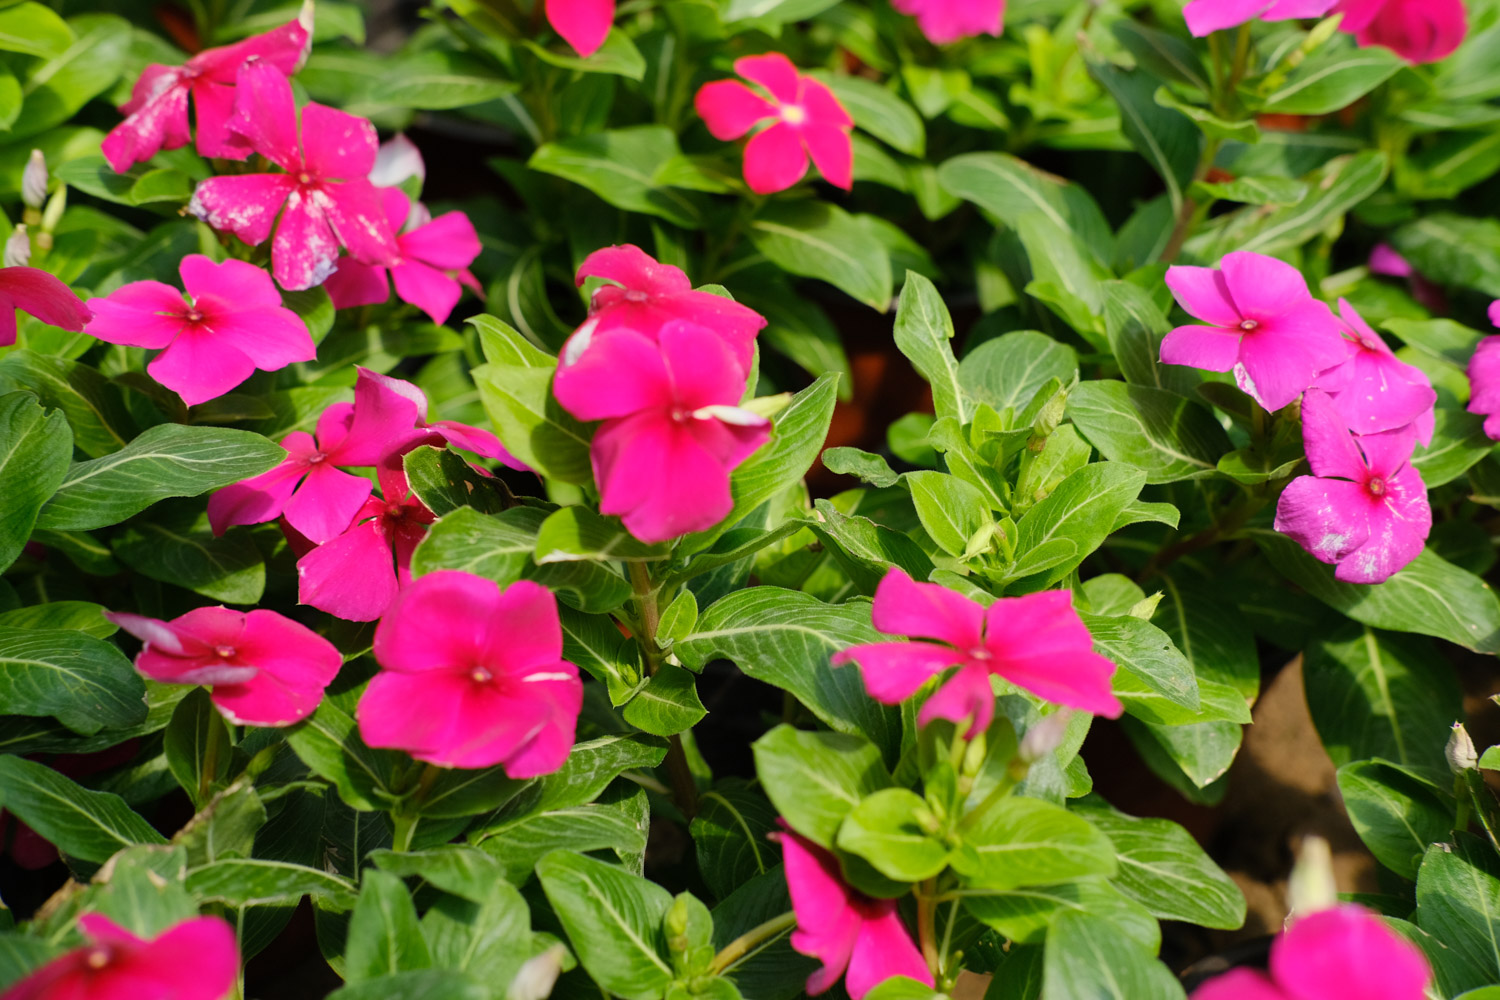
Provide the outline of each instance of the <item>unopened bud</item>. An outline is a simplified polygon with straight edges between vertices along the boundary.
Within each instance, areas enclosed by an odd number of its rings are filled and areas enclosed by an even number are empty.
[[[506,992],[506,1000],[543,1000],[550,996],[561,971],[567,952],[563,945],[555,944],[542,953],[526,961],[521,967]]]
[[[1044,405],[1033,423],[1033,430],[1037,436],[1045,437],[1053,433],[1061,423],[1065,414],[1068,395],[1065,390],[1060,390]]]
[[[23,172],[21,187],[22,204],[31,209],[41,209],[46,201],[49,177],[44,155],[39,149],[33,149]]]
[[[22,224],[16,226],[12,234],[5,243],[3,254],[3,267],[23,267],[29,264],[31,256],[31,248],[26,226]]]
[[[1462,723],[1458,722],[1453,724],[1449,739],[1445,748],[1445,755],[1449,766],[1455,775],[1477,768],[1479,759],[1475,744]]]
[[[1045,758],[1061,746],[1066,736],[1068,727],[1074,712],[1070,709],[1060,709],[1050,715],[1043,717],[1026,731],[1020,743],[1018,755],[1021,760],[1029,764]]]
[[[1290,922],[1315,912],[1331,908],[1337,904],[1337,887],[1332,865],[1332,856],[1328,842],[1321,837],[1309,836],[1304,839],[1289,881]]]
[[[67,187],[63,184],[48,202],[41,221],[41,229],[44,234],[50,234],[54,232],[62,217],[67,205]]]

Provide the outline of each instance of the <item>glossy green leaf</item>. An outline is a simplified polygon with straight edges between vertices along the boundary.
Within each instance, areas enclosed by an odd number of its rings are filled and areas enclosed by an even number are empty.
[[[121,849],[137,844],[163,844],[166,840],[116,794],[88,790],[42,764],[3,754],[0,758],[0,804],[65,854],[82,860],[101,864]]]
[[[672,897],[656,884],[627,874],[618,868],[580,855],[559,851],[544,858],[537,867],[538,877],[583,966],[600,986],[625,1000],[658,1000],[674,973],[663,957],[662,921]]]
[[[866,797],[890,786],[890,777],[883,765],[879,748],[863,738],[835,733],[799,731],[783,724],[754,742],[756,770],[772,803],[793,829],[824,847],[834,846],[843,819]]]
[[[62,482],[68,470],[72,451],[72,434],[62,413],[58,411],[45,412],[34,396],[24,392],[11,392],[0,396],[0,492],[6,499],[0,514],[0,568],[8,567],[19,555],[30,535],[42,506]]]
[[[824,202],[779,200],[768,203],[751,222],[749,235],[757,250],[770,261],[791,274],[826,281],[863,303],[881,311],[888,309],[894,288],[890,257],[862,216],[852,216],[837,206]]]
[[[1148,485],[1215,476],[1220,457],[1233,448],[1227,435],[1208,409],[1167,390],[1107,380],[1082,382],[1068,396],[1068,414],[1081,434],[1109,460],[1136,466],[1146,472]]]

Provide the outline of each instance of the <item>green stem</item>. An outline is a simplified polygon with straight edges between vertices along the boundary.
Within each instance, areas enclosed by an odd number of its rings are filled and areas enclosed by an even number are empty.
[[[402,803],[398,810],[392,813],[393,830],[393,850],[400,852],[409,851],[421,816],[421,807],[426,800],[432,789],[445,771],[436,765],[428,763],[423,770],[410,800]]]
[[[1240,530],[1270,499],[1262,490],[1248,494],[1220,520],[1203,531],[1190,536],[1175,544],[1157,552],[1136,579],[1142,581],[1146,580],[1177,560],[1208,547]]]
[[[1456,832],[1466,832],[1470,824],[1471,797],[1469,791],[1468,782],[1463,774],[1458,774],[1455,779],[1455,788],[1454,792],[1457,804],[1453,829]]]
[[[411,848],[418,822],[420,818],[419,814],[393,814],[393,838],[392,849],[399,853],[408,852]]]
[[[636,599],[640,625],[635,637],[647,665],[648,675],[653,676],[658,672],[662,663],[662,652],[657,640],[660,621],[660,586],[652,580],[648,569],[644,563],[632,562],[627,564],[630,579]],[[698,808],[696,782],[693,776],[680,735],[675,734],[669,738],[669,747],[664,762],[667,767],[673,790],[674,801],[689,821],[695,816]]]
[[[941,951],[941,958],[945,964],[951,961],[955,961],[951,951],[953,934],[959,907],[959,900],[954,899],[950,908],[949,917],[945,928]]]
[[[710,967],[710,972],[714,975],[721,975],[743,959],[759,946],[773,939],[797,924],[794,912],[786,912],[755,927],[732,941],[716,954]]]
[[[936,879],[928,879],[917,887],[916,894],[918,913],[918,927],[920,947],[923,958],[935,979],[940,975],[940,957],[936,940],[935,918],[937,905],[936,898]]]
[[[202,766],[199,774],[198,801],[200,806],[207,803],[212,794],[213,785],[216,779],[220,755],[225,733],[225,723],[214,713],[209,728]]]

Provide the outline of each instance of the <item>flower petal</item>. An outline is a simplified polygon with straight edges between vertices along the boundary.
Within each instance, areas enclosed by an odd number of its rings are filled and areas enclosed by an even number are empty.
[[[846,129],[830,126],[810,125],[801,129],[801,136],[814,164],[829,183],[844,190],[852,189],[853,171],[853,149],[851,135]]]
[[[1160,361],[1165,364],[1183,365],[1210,371],[1229,371],[1238,361],[1243,336],[1238,330],[1204,326],[1183,326],[1172,330],[1163,340],[1160,351]]]
[[[667,415],[647,411],[628,419],[608,421],[595,435],[592,456],[601,493],[601,513],[620,515],[630,533],[644,542],[655,543],[712,527],[728,515],[733,506],[728,470]]]
[[[300,488],[283,506],[282,512],[291,526],[315,545],[331,541],[349,529],[354,519],[371,495],[373,488],[369,480],[337,469],[325,460],[315,465],[303,466],[306,476]]]
[[[430,222],[402,235],[399,240],[400,252],[404,258],[420,260],[441,270],[453,271],[467,268],[480,254],[482,246],[473,224],[464,212],[452,211],[433,218]]]
[[[220,489],[209,497],[207,512],[214,535],[221,535],[232,525],[265,523],[279,516],[308,468],[305,461],[290,456],[267,472]],[[310,450],[313,439],[304,432],[295,432],[287,437],[305,439]]]
[[[331,274],[339,255],[340,242],[329,222],[327,212],[332,203],[322,191],[294,186],[290,193],[273,241],[272,254],[273,271],[278,284],[288,291],[304,290],[321,284]]]
[[[984,611],[979,604],[940,584],[915,582],[904,570],[892,567],[883,577],[875,592],[872,616],[874,628],[886,634],[932,639],[948,643],[965,653],[981,646]]]
[[[342,245],[357,259],[370,264],[388,265],[398,257],[398,245],[386,216],[379,191],[365,179],[359,178],[328,185],[321,191],[320,206]]]
[[[826,991],[842,976],[848,965],[862,925],[860,914],[850,903],[850,891],[843,881],[837,860],[832,854],[799,834],[785,831],[779,837],[783,853],[785,875],[797,926],[791,937],[792,947],[800,953],[818,959],[824,967],[808,979],[807,990],[812,996]]]
[[[576,274],[576,284],[581,287],[587,277],[599,277],[628,289],[644,292],[651,296],[667,296],[690,292],[692,285],[685,272],[673,265],[661,263],[635,245],[627,244],[603,248],[592,253],[581,263]]]
[[[1182,10],[1190,33],[1196,37],[1204,37],[1216,31],[1241,25],[1257,17],[1268,6],[1269,0],[1194,0]]]
[[[397,594],[398,586],[391,546],[376,519],[350,528],[339,537],[316,548],[298,561],[299,601],[340,618],[352,621],[373,621],[381,617]]]
[[[378,466],[390,455],[403,451],[405,447],[427,433],[418,426],[426,420],[427,401],[420,389],[410,383],[358,367],[353,410],[347,433],[337,444],[324,446],[331,463],[342,466]],[[320,422],[320,443],[324,441]]]
[[[1236,328],[1244,318],[1229,291],[1223,273],[1215,269],[1201,267],[1173,266],[1166,273],[1165,282],[1176,300],[1189,314],[1214,326],[1226,328]]]
[[[218,158],[244,160],[253,152],[250,140],[229,126],[234,117],[237,92],[235,85],[201,79],[194,82],[191,91],[193,98],[197,134],[196,147],[200,155],[206,158]]]
[[[397,295],[402,300],[417,307],[435,323],[440,325],[446,322],[462,295],[462,288],[457,280],[440,270],[414,259],[409,259],[389,269]]]
[[[297,141],[298,121],[295,99],[287,74],[268,61],[250,60],[239,67],[236,79],[235,113],[229,122],[229,128],[245,137],[256,153],[265,156],[291,175],[303,170],[303,157]]]
[[[188,122],[188,89],[176,68],[154,64],[147,67],[135,86],[135,95],[126,118],[111,130],[101,144],[101,152],[116,173],[123,173],[136,163],[147,162],[161,149],[176,149],[187,144],[191,135]]]
[[[189,204],[189,212],[215,229],[231,233],[253,247],[269,238],[278,214],[296,186],[293,178],[283,174],[251,174],[213,177],[199,183]]]
[[[212,697],[215,704],[233,723],[271,727],[290,725],[306,717],[320,704],[324,691],[339,671],[344,659],[331,642],[306,627],[272,611],[258,609],[247,613],[244,629],[236,645],[237,659],[257,668],[256,678],[243,684],[215,686]]]
[[[180,292],[168,285],[155,281],[140,281],[123,285],[105,298],[90,299],[87,307],[93,313],[84,330],[87,334],[110,343],[153,349],[166,348],[188,325],[184,317],[187,307]],[[11,269],[0,270],[0,287],[9,293],[8,281]]]
[[[1421,949],[1385,925],[1376,915],[1357,906],[1341,905],[1304,916],[1272,945],[1270,963],[1271,975],[1296,998],[1348,996],[1368,1000],[1410,1000],[1423,997],[1433,977]]]
[[[798,130],[784,123],[778,123],[754,135],[746,146],[744,157],[744,176],[747,184],[753,192],[763,195],[775,193],[791,187],[805,176],[808,166],[808,158]]]
[[[1243,318],[1264,322],[1282,315],[1311,298],[1306,280],[1298,269],[1278,259],[1257,253],[1238,251],[1226,255],[1220,263],[1225,287]]]
[[[1366,477],[1366,463],[1339,410],[1328,395],[1314,388],[1306,394],[1302,406],[1304,448],[1314,475],[1322,477],[1337,477],[1362,482]]]
[[[78,297],[61,281],[46,271],[29,267],[0,268],[0,294],[4,294],[14,306],[44,322],[74,332],[81,331],[90,318],[90,311]]]
[[[734,62],[734,70],[738,75],[765,88],[777,102],[784,105],[798,103],[801,90],[801,78],[796,67],[787,56],[778,52],[772,52],[762,55],[742,57]]]
[[[1274,528],[1294,540],[1313,556],[1326,563],[1336,563],[1365,544],[1371,537],[1370,498],[1362,485],[1342,480],[1305,476],[1294,480],[1284,490],[1278,502]]]
[[[894,977],[904,976],[933,988],[935,980],[894,905],[884,909],[880,916],[864,921],[851,955],[845,980],[845,988],[852,1000],[860,1000],[876,986]]]
[[[694,103],[695,109],[712,136],[722,141],[731,141],[742,137],[760,122],[777,117],[776,107],[742,82],[731,80],[721,80],[705,84],[697,93]]]
[[[992,655],[992,670],[1009,682],[1056,704],[1113,718],[1123,713],[1123,706],[1111,691],[1111,681],[1116,669],[1115,664],[1093,651],[1093,637],[1073,607],[1069,591],[1050,591],[1013,598],[1002,598],[986,609],[986,644]]]
[[[339,260],[334,271],[322,286],[329,294],[335,308],[339,310],[383,303],[389,299],[390,289],[387,268],[368,265],[347,256]]]
[[[187,405],[195,405],[223,395],[242,383],[254,373],[255,365],[248,356],[201,326],[189,326],[184,329],[171,344],[147,365],[147,372],[164,386],[178,393]]]
[[[1416,469],[1409,467],[1385,481],[1385,490],[1380,503],[1368,517],[1369,535],[1365,543],[1347,555],[1339,564],[1335,574],[1336,579],[1351,583],[1374,584],[1383,582],[1402,569],[1421,553],[1432,526],[1432,514],[1425,485]]]
[[[367,177],[374,168],[379,148],[378,136],[374,125],[369,120],[311,101],[301,109],[302,160],[309,173],[318,178],[368,181]]]
[[[653,339],[633,330],[620,329],[591,339],[573,362],[560,364],[552,391],[563,408],[580,420],[597,420],[622,417],[644,410],[670,408],[673,402],[671,381],[661,352]]]
[[[227,259],[218,264],[203,254],[192,254],[183,258],[179,268],[186,291],[196,301],[205,297],[215,297],[233,306],[236,310],[274,308],[283,306],[282,298],[268,273],[262,268],[240,260]]]
[[[591,56],[603,45],[611,28],[615,14],[615,0],[546,0],[545,10],[548,21],[557,32],[584,58]]]
[[[494,582],[461,571],[439,571],[422,577],[400,593],[377,628],[374,641],[374,654],[383,669],[409,673],[449,670],[473,664],[488,664],[492,632],[509,631],[517,624],[509,621],[504,631],[491,621],[501,609],[501,591]],[[551,658],[560,658],[561,636],[554,602],[552,609],[552,631],[556,633],[556,647]],[[529,589],[517,593],[529,595]],[[551,594],[541,588],[548,599]]]
[[[1234,969],[1207,982],[1194,991],[1191,1000],[1297,1000],[1286,994],[1261,972],[1248,969]]]
[[[831,662],[835,667],[855,662],[860,669],[868,695],[875,700],[888,705],[898,704],[910,697],[928,680],[949,667],[964,662],[964,657],[951,647],[925,642],[884,642],[853,646],[833,655]]]
[[[989,671],[975,663],[961,669],[935,692],[923,705],[918,715],[918,725],[925,727],[937,719],[944,719],[960,726],[967,725],[964,735],[966,739],[972,739],[987,729],[994,716],[996,698],[991,684]]]

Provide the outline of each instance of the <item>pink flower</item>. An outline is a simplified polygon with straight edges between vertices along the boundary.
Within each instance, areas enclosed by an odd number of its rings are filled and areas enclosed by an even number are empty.
[[[216,491],[209,500],[208,512],[214,532],[221,535],[231,525],[263,523],[284,515],[291,527],[314,544],[325,543],[343,532],[373,492],[369,479],[340,471],[338,467],[372,467],[418,444],[425,435],[417,428],[418,418],[425,418],[426,400],[413,385],[399,383],[411,392],[392,389],[393,380],[359,368],[354,404],[341,403],[328,407],[319,418],[315,436],[296,430],[281,440],[289,457],[268,472]],[[420,397],[420,408],[411,393]]]
[[[893,0],[893,5],[898,12],[916,17],[918,26],[925,36],[935,44],[944,45],[975,35],[986,34],[998,37],[1002,32],[1006,0]]]
[[[441,447],[446,444],[498,461],[517,471],[530,471],[528,467],[513,457],[494,434],[484,429],[454,421],[444,420],[428,422],[429,404],[424,392],[412,383],[357,367],[356,401],[360,385],[368,386],[372,392],[377,391],[394,404],[394,397],[405,399],[413,406],[415,414],[415,437],[388,451],[385,463],[398,470],[400,465],[391,461],[420,446],[427,445]]]
[[[81,300],[60,280],[46,271],[30,267],[2,267],[0,271],[0,348],[16,343],[18,329],[15,312],[19,309],[50,325],[74,332],[81,331],[90,318],[90,313]]]
[[[402,588],[411,583],[410,566],[413,551],[436,518],[415,496],[409,494],[403,474],[382,466],[378,473],[384,499],[372,496],[363,503],[346,529],[336,537],[307,551],[298,559],[299,601],[342,619],[353,621],[372,621],[381,617]],[[305,548],[306,542],[293,539],[296,548]]]
[[[179,270],[187,295],[164,283],[149,280],[125,284],[105,298],[90,299],[88,306],[94,313],[84,332],[109,343],[162,350],[146,367],[151,376],[192,405],[219,397],[245,381],[257,370],[276,371],[291,363],[313,360],[317,351],[305,323],[284,304],[269,274],[252,264],[231,259],[216,265],[209,257],[195,253],[182,258]]]
[[[1500,335],[1492,335],[1481,339],[1469,363],[1467,371],[1471,386],[1471,398],[1467,408],[1469,412],[1486,415],[1484,431],[1491,439],[1500,440]],[[1492,313],[1500,312],[1500,301],[1492,307]],[[1500,326],[1500,315],[1493,320]]]
[[[831,853],[792,831],[781,821],[784,832],[772,835],[782,844],[786,878],[798,927],[791,937],[792,947],[800,953],[820,960],[824,967],[808,978],[807,993],[821,995],[846,974],[845,989],[853,1000],[860,1000],[876,986],[894,976],[905,976],[933,987],[934,979],[899,915],[896,900],[869,898],[845,883],[837,860]]]
[[[1361,1000],[1423,1000],[1432,974],[1420,949],[1390,929],[1375,914],[1355,905],[1341,905],[1302,917],[1272,944],[1269,975],[1243,968],[1215,978],[1194,992],[1192,1000],[1329,1000],[1335,996]]]
[[[1500,327],[1500,300],[1491,303],[1488,312],[1488,317],[1492,325]]]
[[[675,319],[662,327],[657,340],[625,327],[594,338],[573,364],[558,372],[553,391],[563,407],[582,421],[604,420],[591,443],[591,457],[603,513],[622,516],[625,527],[640,540],[655,543],[714,526],[731,512],[730,472],[770,438],[770,421],[738,406],[746,388],[746,375],[722,337],[700,326]]]
[[[925,726],[937,717],[968,726],[970,736],[987,728],[993,718],[995,699],[989,680],[993,674],[1050,702],[1114,718],[1124,709],[1109,687],[1116,665],[1094,652],[1091,635],[1073,608],[1069,591],[1051,591],[998,600],[987,608],[939,584],[916,583],[900,568],[892,568],[878,585],[873,607],[873,624],[879,632],[938,641],[886,642],[854,646],[832,656],[834,666],[858,662],[870,697],[886,704],[898,704],[913,695],[929,678],[954,665],[961,669],[924,704],[918,723]]]
[[[1348,356],[1341,364],[1320,374],[1313,385],[1331,396],[1342,421],[1358,435],[1398,429],[1412,423],[1419,441],[1430,444],[1434,430],[1436,393],[1424,372],[1399,360],[1381,338],[1346,300],[1340,299],[1339,310],[1345,324]]]
[[[316,103],[308,103],[301,111],[299,144],[299,120],[289,80],[277,67],[254,59],[240,68],[232,128],[244,136],[254,150],[284,169],[285,173],[213,177],[198,184],[188,211],[215,228],[230,232],[252,246],[266,241],[280,212],[272,249],[273,274],[284,289],[301,290],[320,284],[333,270],[341,247],[366,264],[389,264],[396,254],[396,245],[373,185],[367,178],[378,154],[375,127],[368,121]]]
[[[1215,31],[1238,26],[1256,18],[1265,22],[1324,16],[1339,0],[1192,0],[1183,11],[1190,31],[1194,36],[1203,37]]]
[[[1371,250],[1368,266],[1372,273],[1385,276],[1404,278],[1410,278],[1417,273],[1409,262],[1389,244],[1379,243]]]
[[[369,684],[357,708],[361,737],[372,747],[402,749],[417,759],[445,767],[482,768],[501,765],[512,778],[531,778],[558,770],[572,748],[584,691],[575,665],[562,659],[562,634],[555,597],[544,586],[521,580],[502,590],[495,583],[465,572],[439,571],[416,580],[396,599],[376,629],[373,652],[382,670]]]
[[[297,19],[272,31],[231,45],[202,51],[177,68],[158,64],[148,65],[134,86],[131,99],[119,109],[128,116],[102,141],[102,153],[116,172],[126,172],[134,163],[148,161],[160,150],[178,149],[189,142],[188,98],[191,93],[196,106],[197,150],[203,157],[244,159],[251,150],[242,138],[228,127],[235,103],[235,85],[238,72],[247,61],[257,59],[290,77],[308,58],[314,8],[308,1]]]
[[[736,140],[761,123],[772,123],[751,138],[744,152],[744,177],[751,190],[762,195],[785,190],[800,181],[808,170],[808,155],[828,182],[847,191],[852,187],[852,119],[829,88],[810,77],[802,76],[786,56],[776,52],[737,59],[734,72],[769,92],[769,100],[739,81],[725,80],[707,84],[698,91],[694,104],[712,136],[723,141]]]
[[[1338,322],[1327,305],[1312,298],[1301,273],[1285,262],[1255,253],[1235,252],[1224,257],[1218,270],[1200,267],[1175,266],[1169,269],[1165,280],[1179,303],[1189,314],[1211,325],[1178,327],[1169,333],[1161,346],[1161,362],[1217,371],[1234,371],[1239,386],[1269,410],[1280,410],[1310,386],[1318,374],[1344,360],[1346,348]]]
[[[604,43],[611,29],[616,10],[616,0],[545,0],[545,12],[549,23],[581,56],[587,58],[596,52]]]
[[[1382,583],[1419,555],[1432,525],[1432,517],[1423,480],[1409,462],[1416,442],[1413,426],[1357,437],[1350,432],[1335,404],[1324,391],[1309,390],[1302,404],[1304,444],[1313,475],[1296,478],[1281,495],[1274,525],[1321,561],[1337,565],[1336,579],[1351,583]]]
[[[482,288],[468,268],[481,251],[480,239],[468,217],[460,211],[450,212],[402,232],[412,214],[412,202],[400,189],[390,187],[379,190],[385,216],[395,236],[397,255],[388,266],[367,264],[348,257],[340,260],[324,286],[337,309],[382,303],[390,296],[387,274],[393,282],[400,299],[418,307],[439,325],[447,321],[465,286],[482,295]]]
[[[98,913],[83,915],[78,922],[89,943],[53,960],[1,993],[0,1000],[221,1000],[234,986],[239,972],[239,954],[233,929],[218,917],[202,917],[181,921],[154,939],[140,939]]]
[[[689,322],[718,333],[730,347],[741,368],[748,372],[752,365],[755,338],[768,321],[757,312],[730,299],[706,291],[694,291],[686,273],[674,266],[659,262],[634,245],[606,247],[589,255],[577,270],[576,283],[581,287],[589,277],[598,277],[612,283],[598,287],[592,296],[590,316],[563,348],[562,365],[569,365],[585,350],[593,337],[619,329],[631,329],[654,339],[665,324],[675,319]]]
[[[139,672],[160,682],[212,686],[211,699],[222,714],[234,724],[270,727],[291,725],[308,716],[320,704],[325,689],[339,671],[343,658],[332,643],[300,624],[272,611],[259,609],[245,613],[221,607],[198,608],[169,622],[122,612],[106,612],[108,618],[146,644],[135,661]]]
[[[1467,32],[1466,12],[1462,0],[1341,0],[1335,10],[1344,15],[1338,29],[1355,35],[1359,46],[1382,46],[1392,50],[1412,63],[1436,62],[1453,53],[1464,40]]]

